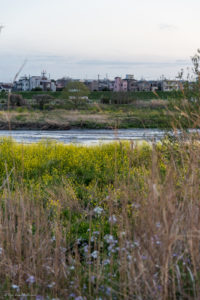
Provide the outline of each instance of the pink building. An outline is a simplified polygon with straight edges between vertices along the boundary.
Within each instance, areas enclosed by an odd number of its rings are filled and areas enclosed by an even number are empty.
[[[114,87],[113,91],[116,92],[127,92],[128,87],[128,83],[127,80],[124,80],[120,77],[116,77],[114,83]]]

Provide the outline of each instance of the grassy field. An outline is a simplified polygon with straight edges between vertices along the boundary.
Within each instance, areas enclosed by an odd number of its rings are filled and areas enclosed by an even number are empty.
[[[57,144],[50,142],[28,145],[17,144],[10,139],[0,140],[0,277],[1,283],[0,287],[1,299],[16,299],[25,295],[29,298],[44,299],[188,299],[200,299],[200,260],[199,235],[200,225],[199,221],[200,177],[199,167],[200,155],[200,147],[194,138],[186,136],[187,142],[170,141],[167,137],[161,144],[151,145],[147,144],[119,143],[90,147]]]
[[[120,96],[120,93],[106,92],[92,92],[90,95],[90,103],[85,102],[76,107],[68,100],[63,100],[61,92],[47,92],[51,96],[50,100],[44,103],[43,109],[39,109],[39,104],[33,99],[35,95],[46,94],[46,92],[19,92],[25,100],[25,104],[19,107],[15,106],[8,109],[6,102],[5,95],[0,100],[0,104],[2,108],[0,115],[0,129],[49,129],[53,129],[88,128],[94,129],[129,128],[172,128],[175,124],[185,128],[192,127],[186,116],[180,112],[185,110],[184,104],[183,93],[179,92],[159,92],[156,94],[152,92],[142,92],[126,93]],[[101,104],[102,97],[107,101],[117,95],[118,98],[125,96],[129,98],[130,104]],[[195,103],[193,103],[190,108],[186,108],[186,113],[190,112],[191,116],[191,111],[196,112]]]
[[[78,109],[66,108],[56,108],[49,110],[44,110],[32,109],[24,107],[20,107],[9,110],[0,111],[0,129],[57,129],[84,128],[99,129],[104,128],[108,129],[121,128],[172,128],[176,122],[176,124],[185,128],[189,128],[193,125],[185,115],[178,110],[171,109],[164,104],[161,100],[150,100],[147,105],[145,101],[139,101],[134,104],[124,105],[110,105],[93,103],[95,104],[88,104]],[[198,110],[193,110],[195,115]],[[189,113],[191,116],[191,111]],[[187,114],[188,109],[186,111]]]

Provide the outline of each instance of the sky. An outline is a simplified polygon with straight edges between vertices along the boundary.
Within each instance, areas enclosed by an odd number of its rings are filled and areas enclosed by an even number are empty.
[[[0,34],[0,81],[11,82],[25,60],[25,65],[20,75],[39,75],[43,69],[55,79],[65,76],[84,79],[97,79],[98,75],[102,78],[106,77],[111,78],[133,73],[136,79],[158,79],[163,75],[170,79],[175,78],[181,69],[191,67],[191,58],[200,46],[200,20],[199,16],[200,6],[199,0],[105,0],[0,0],[0,25],[4,26]]]

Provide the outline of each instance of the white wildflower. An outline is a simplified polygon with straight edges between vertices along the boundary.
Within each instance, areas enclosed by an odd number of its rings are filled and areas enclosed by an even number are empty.
[[[115,224],[117,221],[117,219],[115,215],[113,215],[109,217],[109,221],[111,224]]]
[[[106,290],[106,295],[109,296],[111,295],[111,291],[112,291],[110,287],[107,287]]]
[[[103,262],[103,264],[104,266],[110,264],[110,259],[105,259]]]
[[[103,210],[103,208],[99,207],[95,207],[94,209],[94,213],[95,213],[99,216],[102,214]]]
[[[60,249],[64,254],[67,250],[67,249],[63,247],[60,247]]]
[[[20,289],[18,285],[12,284],[12,286],[11,287],[16,290],[19,291],[19,289]]]
[[[99,235],[99,231],[95,231],[94,230],[93,235]]]
[[[127,255],[127,259],[130,261],[132,261],[132,257],[133,259],[132,255],[128,254],[130,255]]]
[[[94,242],[96,239],[97,238],[92,236],[91,238],[91,242]]]
[[[107,234],[104,238],[105,239],[107,243],[114,243],[114,237],[111,235]]]
[[[138,241],[134,241],[133,246],[135,247],[139,247],[139,245],[140,245]]]
[[[46,286],[49,288],[53,288],[54,287],[56,283],[54,282],[51,283]]]
[[[94,257],[92,258],[97,259],[98,255],[98,251],[95,250],[95,251],[91,253],[91,257]]]
[[[83,248],[85,253],[88,253],[89,249],[88,250],[88,245],[85,245],[87,246],[83,246],[85,247]]]
[[[81,237],[77,239],[76,242],[78,245],[81,243],[82,239],[82,237]]]
[[[35,281],[35,277],[31,275],[27,278],[26,282],[31,283],[29,284],[33,284]]]
[[[92,275],[94,276],[91,276],[91,282],[94,283],[95,283],[96,276]]]

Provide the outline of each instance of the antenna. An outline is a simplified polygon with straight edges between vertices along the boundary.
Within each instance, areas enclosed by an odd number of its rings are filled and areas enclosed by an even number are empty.
[[[42,72],[42,77],[44,78],[46,74],[46,71],[44,69]]]
[[[0,34],[1,32],[4,27],[3,25],[0,25]]]

